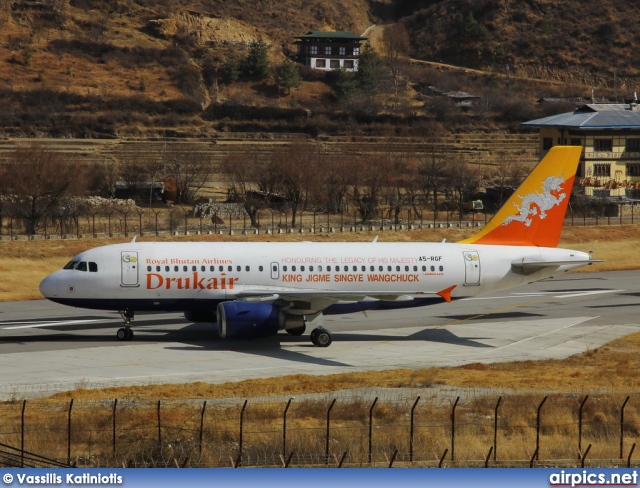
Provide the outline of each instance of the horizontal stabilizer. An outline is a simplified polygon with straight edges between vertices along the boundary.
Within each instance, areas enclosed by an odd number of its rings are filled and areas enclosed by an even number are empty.
[[[563,266],[575,266],[575,267],[594,264],[595,263],[604,262],[601,260],[578,261],[574,260],[547,260],[549,261],[541,260],[532,260],[524,258],[524,259],[511,262],[513,268],[521,269],[524,275],[531,274],[544,268],[551,268],[549,267],[557,268]]]

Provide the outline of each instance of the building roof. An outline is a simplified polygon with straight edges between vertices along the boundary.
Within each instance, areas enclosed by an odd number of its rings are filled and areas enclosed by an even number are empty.
[[[350,32],[344,31],[321,31],[311,30],[305,34],[298,36],[293,37],[296,39],[331,39],[354,40],[366,40],[369,38],[358,36]]]
[[[586,104],[572,112],[555,115],[522,123],[522,127],[557,128],[587,130],[618,129],[640,129],[640,110],[633,105],[625,104]]]

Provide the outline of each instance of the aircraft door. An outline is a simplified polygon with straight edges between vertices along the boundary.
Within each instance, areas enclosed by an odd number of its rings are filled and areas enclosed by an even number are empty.
[[[463,254],[465,265],[465,285],[480,285],[480,259],[478,251],[464,251]]]
[[[121,251],[121,286],[126,287],[135,287],[139,286],[138,279],[138,252],[134,251]]]
[[[272,262],[271,265],[271,278],[274,279],[279,279],[279,263],[276,262]]]

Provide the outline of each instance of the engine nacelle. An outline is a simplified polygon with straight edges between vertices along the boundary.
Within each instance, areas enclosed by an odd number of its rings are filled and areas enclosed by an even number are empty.
[[[285,318],[283,313],[280,308],[272,304],[230,301],[219,303],[217,310],[217,317],[218,333],[221,338],[236,338],[249,339],[265,337],[275,335],[278,331],[283,326]]]
[[[217,319],[216,314],[214,310],[189,310],[184,312],[184,316],[187,321],[196,322],[208,322],[215,323]]]

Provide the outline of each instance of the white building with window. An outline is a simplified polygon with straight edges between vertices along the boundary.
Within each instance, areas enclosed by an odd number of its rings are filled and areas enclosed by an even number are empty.
[[[540,128],[540,158],[544,157],[551,147],[558,145],[582,145],[583,149],[578,175],[580,185],[584,187],[584,194],[589,196],[616,197],[626,196],[635,199],[640,199],[640,108],[635,100],[627,104],[587,104],[571,112],[525,122],[522,127]]]
[[[335,32],[311,31],[306,34],[295,37],[297,48],[297,61],[311,68],[326,71],[341,69],[348,71],[357,71],[362,42],[368,39],[349,32]]]

